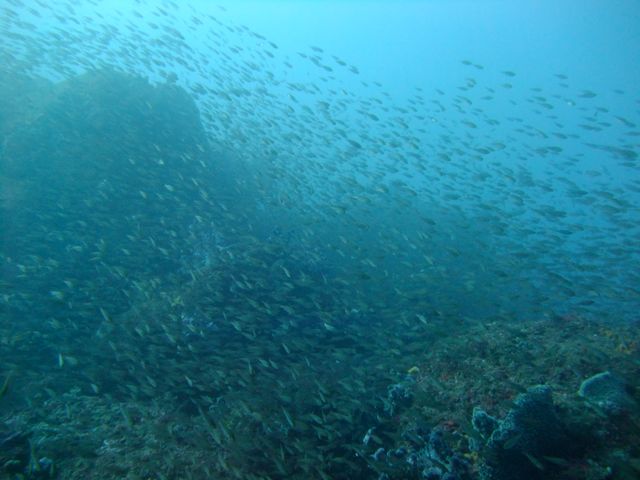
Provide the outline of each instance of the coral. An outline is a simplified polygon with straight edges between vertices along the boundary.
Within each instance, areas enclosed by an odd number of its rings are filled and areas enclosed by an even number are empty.
[[[498,425],[498,420],[494,417],[490,415],[479,407],[474,407],[472,415],[472,424],[474,428],[485,440],[489,438]]]
[[[388,387],[388,392],[385,404],[385,411],[390,415],[395,415],[400,410],[409,407],[413,401],[413,395],[412,388],[415,381],[412,376],[408,375],[404,381],[392,385]]]
[[[485,458],[486,464],[482,474],[483,478],[494,480],[543,479],[548,472],[539,459],[545,457],[564,457],[567,453],[568,436],[553,403],[550,386],[539,385],[529,388],[526,393],[518,396],[513,407],[504,419],[498,422],[487,442]],[[476,413],[476,423],[481,429],[487,425],[479,420],[483,415]]]

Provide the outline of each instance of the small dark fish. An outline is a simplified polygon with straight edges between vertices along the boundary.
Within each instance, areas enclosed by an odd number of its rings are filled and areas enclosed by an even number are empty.
[[[540,461],[530,454],[526,452],[524,452],[524,454],[533,465],[539,470],[544,471],[544,466]]]
[[[0,399],[2,399],[8,391],[11,378],[13,374],[13,372],[9,372],[0,388]]]
[[[503,448],[506,450],[512,449],[519,442],[523,435],[522,433],[518,434],[517,434],[510,438],[503,444]]]
[[[596,97],[596,94],[594,92],[587,90],[580,94],[579,97],[584,98],[592,98]]]
[[[570,462],[564,459],[558,457],[546,456],[541,457],[546,461],[555,465],[557,465],[563,467],[568,467],[572,464]]]

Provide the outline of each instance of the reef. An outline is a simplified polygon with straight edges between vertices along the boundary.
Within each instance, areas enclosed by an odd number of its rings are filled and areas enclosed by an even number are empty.
[[[56,478],[74,480],[138,478],[304,479],[397,480],[633,479],[640,473],[639,342],[637,325],[551,315],[529,320],[507,315],[478,319],[434,308],[429,301],[431,272],[416,279],[421,289],[406,294],[399,290],[394,297],[360,268],[380,261],[361,248],[353,270],[316,254],[302,239],[315,234],[304,226],[286,233],[275,227],[259,197],[288,205],[281,191],[267,191],[267,181],[256,171],[234,175],[233,166],[220,166],[204,138],[193,102],[174,85],[157,85],[113,71],[95,71],[56,86],[44,81],[22,86],[40,93],[20,94],[6,81],[16,101],[5,100],[0,126],[3,130],[3,224],[11,234],[3,245],[4,265],[12,280],[3,292],[0,344],[4,369],[0,381],[0,479]],[[406,261],[404,267],[413,276],[413,264]],[[16,114],[22,101],[31,106]]]

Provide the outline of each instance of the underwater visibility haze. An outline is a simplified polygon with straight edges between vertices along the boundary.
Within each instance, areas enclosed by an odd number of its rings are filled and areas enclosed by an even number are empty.
[[[0,479],[264,479],[595,480],[640,478],[640,6],[636,1],[321,1],[221,2],[162,0],[3,0],[0,11]]]

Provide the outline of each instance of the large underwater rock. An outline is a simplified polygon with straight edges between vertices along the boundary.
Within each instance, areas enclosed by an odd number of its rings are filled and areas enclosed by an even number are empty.
[[[73,305],[78,314],[98,313],[96,306],[102,304],[111,314],[127,310],[129,303],[126,290],[135,281],[159,280],[180,268],[181,254],[190,250],[197,228],[209,226],[214,218],[212,155],[196,104],[189,94],[175,85],[151,85],[145,79],[110,70],[90,72],[57,84],[41,80],[0,77],[0,104],[4,109],[0,118],[0,192],[0,221],[4,227],[0,254],[11,261],[4,270],[20,300],[11,305],[23,316],[49,316],[57,307]]]
[[[164,176],[162,170],[154,169],[143,173],[142,166],[129,162],[149,153],[151,162],[162,158],[168,167],[185,163],[182,157],[186,155],[194,161],[192,169],[198,170],[198,162],[207,143],[198,110],[192,98],[182,89],[174,85],[151,85],[145,79],[110,70],[100,70],[86,73],[57,84],[49,84],[43,80],[17,79],[23,90],[17,90],[14,81],[0,81],[0,105],[9,107],[0,125],[3,129],[2,162],[3,171],[8,175],[34,178],[34,173],[55,174],[47,179],[56,183],[64,179],[78,182],[106,174],[145,173],[149,180]],[[78,187],[95,187],[95,185],[76,183]],[[6,97],[20,98],[20,103]],[[116,168],[124,168],[118,173]]]

